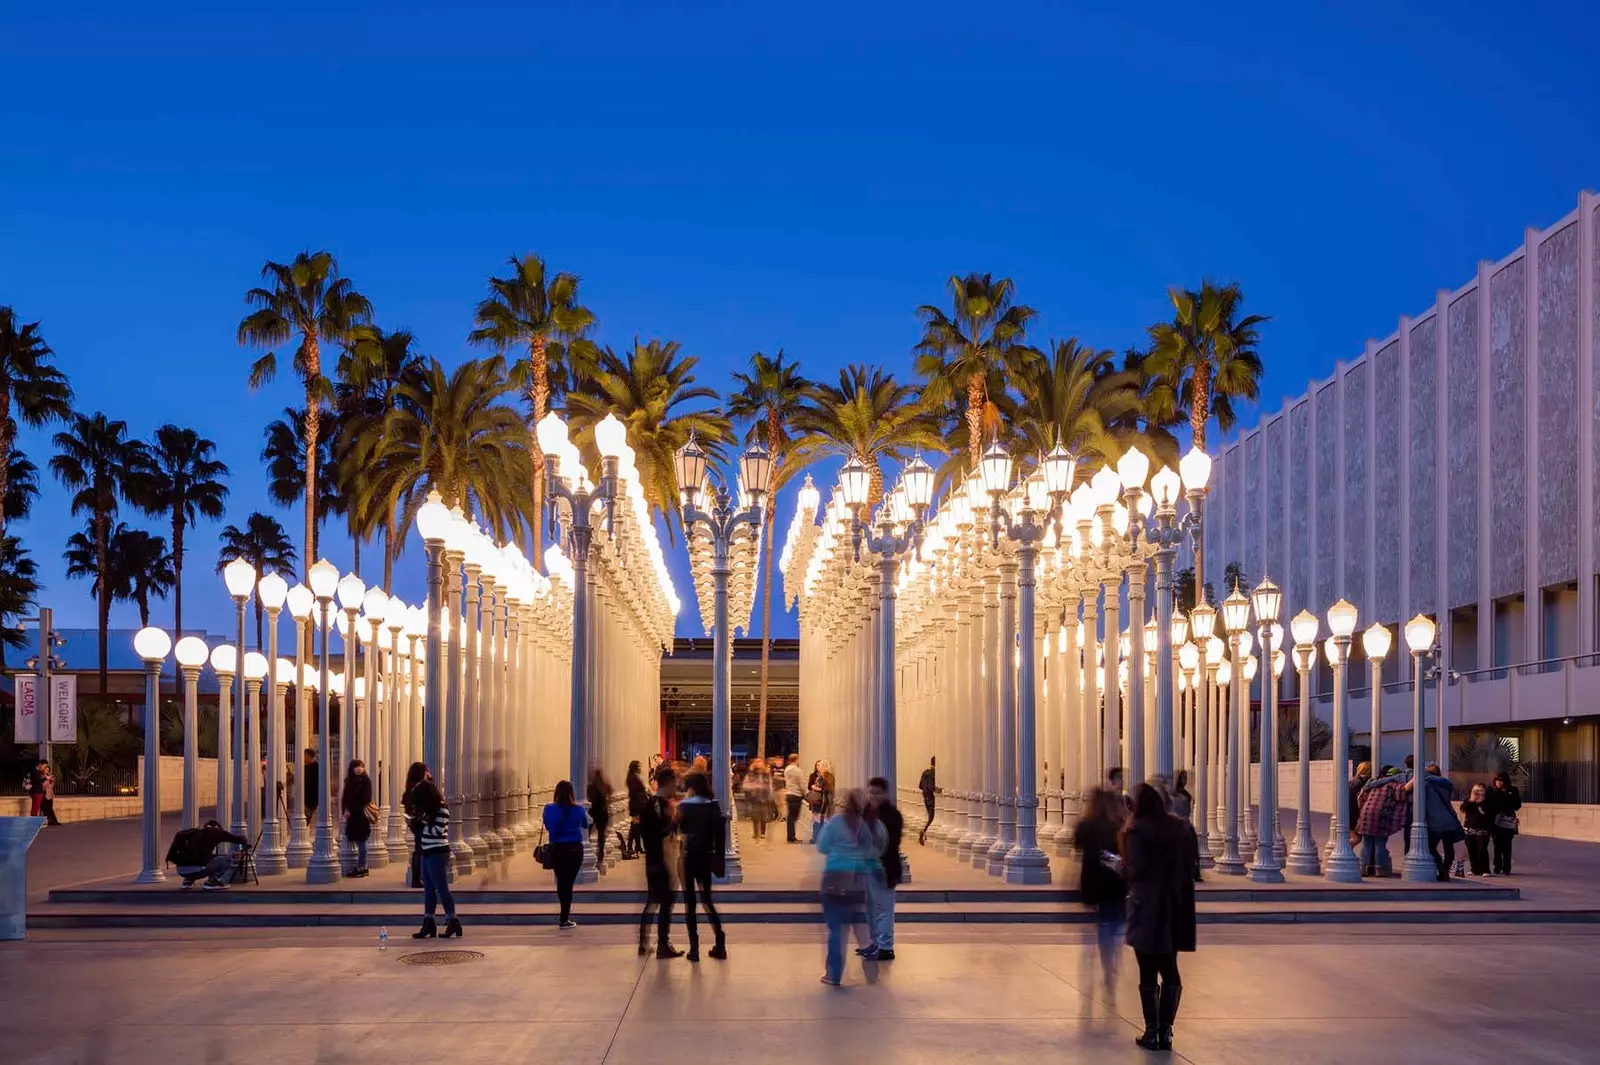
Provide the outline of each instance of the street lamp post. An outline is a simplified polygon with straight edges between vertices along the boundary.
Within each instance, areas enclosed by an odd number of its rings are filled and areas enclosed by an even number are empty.
[[[417,527],[424,540],[426,561],[427,619],[425,661],[426,665],[423,760],[454,794],[457,782],[447,779],[443,756],[445,737],[443,712],[444,668],[441,631],[445,614],[443,558],[447,535],[452,523],[450,512],[436,489],[431,490],[416,516]]]
[[[1346,667],[1352,637],[1357,621],[1357,608],[1342,598],[1328,610],[1327,619],[1332,635],[1325,644],[1325,652],[1333,672],[1333,761],[1330,830],[1332,848],[1323,875],[1332,882],[1357,883],[1361,880],[1358,860],[1350,847],[1346,820],[1349,753],[1347,714],[1348,680]]]
[[[198,827],[198,682],[201,669],[207,660],[209,649],[203,639],[191,636],[179,639],[174,651],[184,683],[183,733],[184,737],[183,807],[182,824],[184,828]]]
[[[712,765],[714,790],[722,801],[729,824],[725,833],[727,878],[731,883],[742,880],[731,823],[734,804],[730,789],[731,735],[731,634],[728,615],[729,552],[737,529],[748,524],[753,536],[759,528],[765,495],[769,486],[773,458],[758,442],[750,447],[741,458],[740,481],[749,505],[735,509],[735,498],[720,478],[711,490],[711,511],[700,510],[695,498],[707,482],[707,456],[692,437],[675,455],[675,470],[682,497],[682,519],[686,529],[699,522],[709,532],[712,549],[711,573],[714,587]],[[888,702],[892,708],[893,694],[891,686]],[[890,627],[891,663],[892,659],[892,631]],[[892,674],[886,682],[892,686]]]
[[[1375,623],[1362,634],[1363,647],[1369,660],[1370,669],[1371,753],[1370,758],[1375,770],[1381,763],[1382,726],[1381,721],[1382,687],[1382,665],[1393,643],[1390,631],[1381,624]]]
[[[320,643],[318,650],[319,697],[318,708],[318,747],[320,766],[318,793],[316,800],[317,822],[314,830],[313,851],[307,867],[307,884],[335,883],[341,879],[341,870],[333,839],[333,815],[329,800],[332,770],[331,741],[331,690],[329,672],[329,645],[330,613],[339,582],[337,568],[322,558],[307,571],[310,590],[317,600]]]
[[[254,841],[263,837],[263,775],[260,771],[262,759],[260,740],[262,716],[261,699],[262,685],[267,673],[267,659],[256,650],[245,654],[243,673],[246,702],[245,728],[248,738],[246,757],[249,780],[246,787],[248,838]]]
[[[1280,883],[1284,881],[1282,863],[1277,854],[1277,685],[1283,654],[1277,645],[1281,640],[1281,627],[1277,621],[1281,608],[1281,590],[1265,576],[1252,594],[1253,606],[1262,647],[1262,656],[1267,665],[1262,687],[1266,696],[1263,704],[1260,750],[1260,809],[1256,855],[1248,871],[1251,881],[1259,883]]]
[[[246,740],[246,696],[245,685],[240,675],[233,718],[233,746],[230,755],[234,764],[232,775],[232,822],[229,827],[234,835],[246,836],[249,830],[247,819],[246,791],[249,774],[244,747]],[[242,670],[245,655],[246,609],[256,577],[253,567],[242,558],[235,558],[223,568],[224,583],[236,606],[236,622],[235,665]]]
[[[257,870],[263,874],[283,873],[288,869],[286,842],[279,816],[278,785],[281,780],[285,761],[283,705],[283,691],[278,682],[277,623],[288,593],[288,584],[279,574],[269,572],[257,582],[256,594],[266,613],[268,641],[267,660],[271,677],[267,719],[267,757],[263,783],[265,799],[260,849],[257,859]]]
[[[1197,600],[1189,615],[1192,643],[1195,649],[1194,668],[1197,683],[1195,697],[1195,824],[1201,868],[1212,868],[1215,858],[1211,846],[1210,826],[1214,821],[1214,797],[1212,793],[1212,744],[1217,741],[1213,727],[1216,671],[1221,660],[1222,642],[1215,635],[1216,611],[1197,590]]]
[[[286,593],[285,600],[292,619],[295,637],[293,728],[295,747],[286,757],[295,767],[293,792],[289,799],[288,813],[290,836],[286,851],[287,866],[293,869],[305,868],[309,862],[312,850],[305,813],[306,807],[305,774],[302,754],[309,729],[307,702],[308,686],[305,682],[308,672],[305,656],[310,638],[310,621],[315,599],[309,588],[299,582]]]
[[[1289,871],[1297,874],[1315,876],[1321,873],[1320,857],[1310,828],[1311,797],[1310,774],[1311,719],[1309,693],[1310,672],[1315,663],[1319,622],[1315,615],[1303,609],[1291,622],[1291,633],[1295,642],[1294,659],[1298,676],[1299,714],[1298,797],[1295,841],[1289,851],[1287,861]]]
[[[1436,628],[1434,622],[1420,613],[1404,626],[1406,641],[1413,658],[1414,695],[1413,704],[1413,815],[1410,827],[1410,847],[1405,859],[1403,875],[1407,882],[1429,882],[1441,877],[1434,865],[1428,843],[1426,807],[1428,803],[1425,740],[1423,659],[1431,654]],[[1439,729],[1443,732],[1442,696],[1443,686],[1441,682]]]
[[[390,599],[381,587],[369,587],[363,598],[363,616],[370,629],[364,641],[364,685],[365,707],[363,735],[368,774],[372,781],[375,801],[381,788],[380,764],[384,757],[380,741],[382,734],[381,724],[384,720],[383,683],[380,679],[383,622]],[[381,814],[371,828],[368,864],[370,868],[385,868],[389,863],[385,821]]]
[[[216,820],[223,825],[232,825],[233,763],[231,755],[233,739],[232,716],[229,709],[235,675],[238,667],[237,653],[234,645],[222,644],[211,650],[209,661],[218,678],[219,687],[217,757],[217,805]]]
[[[1224,772],[1224,799],[1223,852],[1216,862],[1216,872],[1225,875],[1245,875],[1246,867],[1240,853],[1240,790],[1241,765],[1248,754],[1248,724],[1238,725],[1241,719],[1248,719],[1248,680],[1245,675],[1245,658],[1249,654],[1248,633],[1250,603],[1237,586],[1222,604],[1223,623],[1230,640],[1233,684],[1231,690],[1235,728],[1231,732]]]
[[[160,815],[160,729],[159,696],[160,670],[172,646],[171,638],[161,629],[147,626],[136,633],[133,646],[145,664],[144,751],[143,779],[141,783],[142,815],[142,850],[143,868],[134,882],[142,884],[162,883],[166,880],[159,845]]]

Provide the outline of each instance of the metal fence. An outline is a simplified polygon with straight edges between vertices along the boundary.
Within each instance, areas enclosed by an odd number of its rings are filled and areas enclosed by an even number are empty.
[[[82,776],[66,775],[57,777],[54,790],[57,797],[130,795],[138,793],[137,770],[131,767],[108,766]],[[14,796],[26,794],[27,766],[8,766],[0,769],[0,795]]]

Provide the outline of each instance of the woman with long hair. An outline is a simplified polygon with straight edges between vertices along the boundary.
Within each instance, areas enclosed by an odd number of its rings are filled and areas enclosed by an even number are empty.
[[[589,806],[589,817],[595,832],[598,868],[604,871],[606,838],[610,817],[610,801],[614,790],[605,775],[601,766],[594,765],[587,785],[586,796]]]
[[[1097,938],[1103,981],[1108,987],[1114,984],[1119,943],[1126,917],[1127,887],[1123,878],[1121,865],[1120,832],[1127,811],[1122,799],[1108,788],[1094,788],[1089,793],[1084,811],[1074,831],[1073,845],[1080,855],[1080,900],[1096,912]]]
[[[714,932],[715,942],[709,953],[714,960],[726,959],[724,932],[711,894],[712,877],[725,875],[726,824],[720,805],[716,800],[708,775],[702,772],[692,772],[686,780],[687,794],[678,807],[679,830],[683,838],[683,869],[682,882],[689,943],[688,962],[700,961],[697,919],[697,898],[703,902]]]
[[[367,865],[368,847],[372,823],[368,810],[373,798],[372,782],[361,759],[355,759],[350,762],[340,795],[341,809],[344,815],[344,835],[355,851],[355,865],[347,875],[353,879],[370,875]]]
[[[420,825],[414,815],[414,793],[422,784],[432,780],[431,773],[425,763],[419,761],[413,763],[408,770],[401,799],[402,809],[413,839],[413,845],[409,860],[407,884],[414,888],[422,888],[420,841]]]
[[[629,825],[629,830],[626,844],[623,849],[622,859],[635,859],[639,856],[642,845],[640,830],[640,820],[650,796],[641,772],[641,764],[637,759],[629,763],[625,785],[627,794]]]
[[[569,780],[561,780],[555,787],[552,801],[543,807],[542,821],[549,838],[548,864],[554,873],[560,907],[559,927],[564,931],[578,927],[571,917],[574,884],[583,862],[583,837],[592,820],[575,800],[575,789]]]
[[[1195,836],[1183,823],[1168,813],[1160,792],[1146,784],[1135,788],[1133,818],[1124,826],[1122,840],[1123,876],[1128,886],[1126,942],[1134,949],[1139,971],[1139,987],[1145,1030],[1135,1043],[1146,1050],[1172,1050],[1172,1027],[1178,1011],[1182,988],[1177,962],[1178,953],[1196,950],[1195,892],[1193,874],[1198,862]]]
[[[823,913],[828,928],[826,963],[822,984],[840,987],[844,965],[844,940],[846,926],[855,925],[859,947],[868,948],[872,942],[867,928],[865,912],[867,878],[881,868],[881,858],[887,842],[887,833],[860,789],[851,789],[845,795],[838,815],[825,823],[816,841],[818,851],[825,859],[821,893]]]
[[[436,908],[442,904],[447,921],[444,939],[463,935],[448,882],[450,856],[448,834],[450,814],[442,793],[429,775],[410,791],[412,818],[416,828],[421,876],[424,892],[424,918],[422,927],[412,938],[432,938],[438,934],[435,918]]]

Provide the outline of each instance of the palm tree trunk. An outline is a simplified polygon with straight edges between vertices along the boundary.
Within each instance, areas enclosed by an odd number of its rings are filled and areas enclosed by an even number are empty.
[[[386,594],[390,594],[395,553],[396,519],[394,509],[391,505],[388,512],[385,530],[384,549],[383,588]]]
[[[1206,446],[1206,431],[1210,415],[1212,383],[1210,366],[1201,366],[1194,374],[1190,415],[1191,434],[1193,446],[1204,451]],[[1205,586],[1203,565],[1204,525],[1203,520],[1195,535],[1194,563],[1196,595],[1197,599],[1203,599]]]
[[[320,426],[320,396],[314,385],[320,378],[320,349],[317,336],[313,333],[305,333],[303,337],[305,352],[304,385],[305,389],[305,477],[304,488],[305,530],[303,563],[307,571],[317,558],[316,543],[318,519],[316,487],[317,483],[318,445]]]
[[[174,564],[174,642],[184,636],[181,623],[182,607],[183,539],[184,527],[180,510],[175,510],[172,526],[173,560]]]
[[[10,417],[11,397],[9,388],[0,389],[0,501],[4,500],[9,484],[9,458],[14,445],[15,429]],[[5,514],[0,507],[0,540],[3,540],[5,533]]]
[[[533,513],[530,517],[530,525],[534,531],[531,540],[531,562],[534,570],[542,570],[542,551],[544,486],[543,479],[544,455],[538,444],[537,426],[548,410],[550,392],[546,337],[534,337],[529,346],[530,362],[530,394],[532,414],[532,423],[530,427],[530,449]]]
[[[108,662],[107,647],[111,593],[108,566],[108,514],[97,512],[94,519],[94,529],[98,583],[98,631],[99,638],[98,661],[100,692],[102,699],[108,698]]]
[[[137,601],[140,614],[141,629],[149,626],[149,601],[147,595],[141,595]]]
[[[256,629],[256,650],[265,655],[263,639],[264,625],[263,608],[258,595],[254,600],[254,609]],[[274,671],[276,667],[275,663],[269,663],[269,674]],[[242,661],[238,668],[243,669]]]
[[[977,471],[981,462],[984,394],[984,382],[981,375],[974,374],[968,377],[966,419],[969,435],[969,473]]]
[[[352,535],[352,542],[353,556],[352,567],[352,571],[359,579],[361,570],[361,548],[362,538],[358,535]]]

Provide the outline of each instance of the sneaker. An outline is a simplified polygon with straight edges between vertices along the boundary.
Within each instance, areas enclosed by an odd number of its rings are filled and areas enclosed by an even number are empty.
[[[577,927],[577,923],[569,918],[560,922],[559,926],[560,930],[571,930]]]
[[[212,879],[208,879],[202,886],[204,891],[224,891],[228,889],[228,885]]]
[[[832,979],[824,975],[820,982],[825,985],[832,987],[840,987],[840,981]]]
[[[192,890],[195,882],[192,880],[183,880],[180,885],[180,889],[185,891]]]
[[[869,960],[882,961],[893,961],[895,957],[894,949],[879,949],[871,956]]]
[[[875,946],[862,947],[856,949],[856,954],[861,957],[867,959],[872,959],[877,957],[879,953],[878,948]]]

